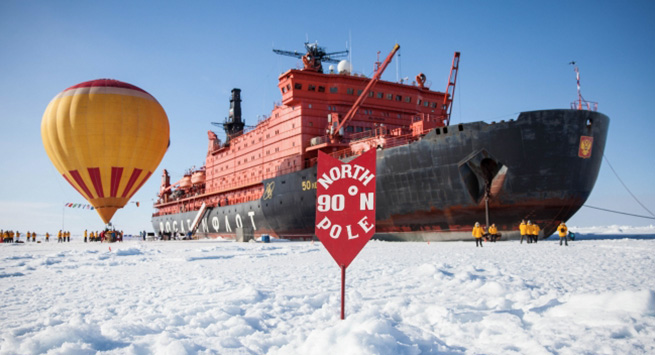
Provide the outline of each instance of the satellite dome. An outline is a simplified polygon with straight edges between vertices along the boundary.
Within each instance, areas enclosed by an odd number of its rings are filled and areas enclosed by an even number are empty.
[[[347,60],[343,60],[339,62],[338,65],[337,69],[339,74],[350,74],[352,71],[352,67],[351,63]]]

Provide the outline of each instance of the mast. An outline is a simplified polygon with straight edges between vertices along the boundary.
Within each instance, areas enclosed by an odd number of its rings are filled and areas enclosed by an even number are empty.
[[[579,69],[575,61],[571,61],[569,64],[574,66],[574,70],[576,74],[577,87],[577,91],[578,97],[577,102],[571,103],[571,109],[582,110],[584,109],[592,111],[597,111],[598,103],[596,102],[588,101],[583,98],[581,94],[580,78],[580,74]],[[584,103],[584,108],[583,106]]]

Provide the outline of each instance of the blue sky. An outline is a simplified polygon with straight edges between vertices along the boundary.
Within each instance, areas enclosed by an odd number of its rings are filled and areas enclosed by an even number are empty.
[[[271,48],[301,50],[306,39],[338,52],[351,43],[354,70],[371,76],[378,50],[383,58],[397,42],[401,45],[400,62],[395,59],[382,78],[389,80],[425,73],[433,89],[444,91],[454,50],[462,52],[452,123],[515,118],[518,112],[538,109],[567,108],[576,97],[575,73],[568,63],[574,59],[581,69],[583,97],[599,103],[599,110],[612,119],[605,154],[623,181],[648,209],[655,212],[655,144],[652,100],[655,96],[655,2],[649,1],[428,1],[322,2],[312,6],[307,2],[237,1],[146,2],[130,1],[26,1],[0,0],[0,133],[0,229],[35,230],[40,233],[66,228],[79,235],[85,228],[102,229],[103,223],[94,211],[62,208],[65,202],[87,203],[54,169],[43,148],[40,133],[42,115],[51,98],[68,87],[92,79],[111,78],[137,85],[155,96],[167,112],[171,125],[171,146],[156,172],[132,199],[141,202],[141,208],[131,204],[116,213],[112,222],[129,233],[150,229],[151,207],[161,179],[161,170],[166,167],[177,181],[187,167],[204,165],[210,122],[221,122],[227,115],[231,88],[242,88],[243,112],[247,124],[254,124],[260,115],[268,115],[280,95],[276,85],[278,74],[300,64],[297,59],[274,55]],[[634,201],[605,163],[587,204],[642,215],[649,214]],[[583,207],[568,224],[582,226],[621,224],[638,226],[655,224],[653,220],[618,215]]]

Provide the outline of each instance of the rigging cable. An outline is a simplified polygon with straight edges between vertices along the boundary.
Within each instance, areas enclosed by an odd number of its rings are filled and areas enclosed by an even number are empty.
[[[609,212],[626,215],[636,217],[651,219],[655,220],[655,217],[654,217],[639,215],[628,213],[613,210],[597,207],[588,205],[584,205],[584,207],[586,207],[590,208],[604,211]]]
[[[645,205],[640,202],[637,198],[629,189],[618,175],[606,156],[603,154],[605,160],[612,171],[619,181],[628,192],[638,204],[644,208],[652,217],[633,214],[617,211],[602,208],[586,205],[583,206],[586,207],[605,211],[610,212],[621,214],[637,217],[651,219],[655,219],[655,214],[648,209]]]

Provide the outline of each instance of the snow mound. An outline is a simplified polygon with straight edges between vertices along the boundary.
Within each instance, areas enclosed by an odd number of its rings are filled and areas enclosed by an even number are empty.
[[[132,248],[122,249],[117,249],[114,253],[118,256],[126,256],[139,255],[143,255],[142,249],[133,247]]]

